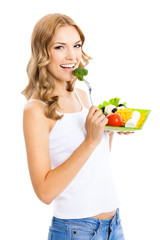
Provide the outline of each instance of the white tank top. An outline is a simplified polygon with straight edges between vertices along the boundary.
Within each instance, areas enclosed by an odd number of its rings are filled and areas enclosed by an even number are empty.
[[[53,202],[54,212],[54,216],[58,218],[67,219],[71,219],[90,217],[103,213],[110,212],[119,207],[119,203],[112,178],[111,169],[109,158],[109,135],[105,130],[102,139],[100,143],[94,151],[81,169],[72,181]],[[64,113],[62,119],[58,120],[49,134],[49,148],[51,164],[52,169],[57,167],[70,157],[73,153],[80,145],[84,141],[86,136],[85,123],[87,115],[89,110],[84,107],[76,91],[75,92],[82,106],[82,110],[80,112],[70,113]],[[36,99],[32,99],[28,101],[36,101]],[[37,100],[39,101],[46,105],[43,101]]]

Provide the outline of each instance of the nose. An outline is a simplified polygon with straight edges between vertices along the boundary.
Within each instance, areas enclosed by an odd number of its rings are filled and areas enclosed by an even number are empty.
[[[72,46],[71,48],[68,48],[66,54],[66,59],[68,60],[72,60],[76,58],[76,55],[74,50]]]

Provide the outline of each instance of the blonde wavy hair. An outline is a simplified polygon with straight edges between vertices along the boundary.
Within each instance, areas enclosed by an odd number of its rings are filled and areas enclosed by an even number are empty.
[[[82,43],[82,48],[85,41],[85,36],[81,30],[74,21],[74,20],[63,14],[55,13],[53,14],[49,14],[41,18],[36,24],[33,30],[31,38],[31,57],[28,63],[27,68],[27,72],[29,81],[27,86],[25,88],[21,93],[25,96],[27,100],[29,100],[34,91],[38,92],[38,97],[47,104],[44,110],[45,116],[54,120],[62,119],[63,115],[58,115],[56,112],[57,107],[59,107],[58,102],[59,96],[53,96],[54,91],[55,87],[54,79],[50,72],[47,70],[47,66],[51,60],[50,55],[50,49],[52,44],[52,40],[56,31],[59,27],[68,25],[76,28],[79,33]],[[92,58],[87,55],[82,49],[82,58],[80,62],[79,67],[85,67],[89,62]],[[68,81],[66,85],[66,90],[73,91],[75,83],[78,77],[74,77],[72,81]]]

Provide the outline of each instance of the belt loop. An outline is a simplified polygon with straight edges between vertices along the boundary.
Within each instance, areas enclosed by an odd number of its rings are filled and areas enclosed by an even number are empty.
[[[95,229],[95,235],[94,236],[98,233],[101,226],[101,221],[102,220],[98,219],[98,224],[99,222],[97,229]],[[93,238],[94,238],[94,237],[93,236]]]
[[[109,227],[111,230],[112,228],[114,220],[115,222],[115,217],[117,216],[114,216],[111,221]]]
[[[116,223],[118,226],[120,222],[119,209],[119,208],[117,208],[116,215]]]
[[[52,220],[52,225],[54,223],[55,217],[53,215]]]
[[[102,220],[98,219],[99,221],[99,225],[97,231],[101,226],[101,221]]]

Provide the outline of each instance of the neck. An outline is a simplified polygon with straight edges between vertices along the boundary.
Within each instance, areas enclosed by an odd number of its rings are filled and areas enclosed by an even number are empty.
[[[71,92],[67,90],[67,83],[66,82],[62,83],[56,82],[55,89],[54,90],[54,94],[53,92],[54,96],[65,97],[65,96],[68,97],[69,96]]]

